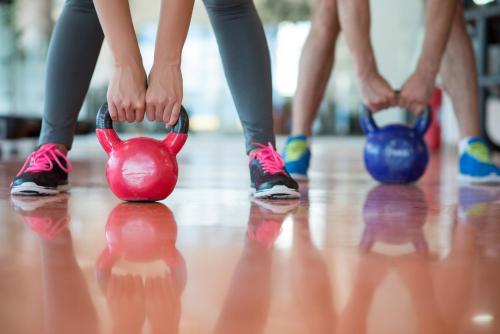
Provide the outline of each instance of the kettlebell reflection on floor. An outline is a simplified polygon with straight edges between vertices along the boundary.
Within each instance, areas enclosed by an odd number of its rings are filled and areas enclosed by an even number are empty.
[[[339,317],[339,333],[365,333],[368,328],[368,320],[376,291],[393,272],[397,275],[401,284],[408,292],[411,297],[410,302],[415,310],[417,326],[420,333],[446,333],[443,321],[439,314],[436,293],[433,285],[431,261],[428,244],[425,237],[423,229],[428,217],[428,204],[423,192],[418,186],[380,185],[372,189],[366,197],[363,209],[363,218],[365,226],[359,245],[360,254],[357,267],[354,272],[352,287],[347,303]]]
[[[431,252],[424,230],[429,219],[429,206],[422,190],[416,186],[380,185],[371,190],[367,195],[363,209],[363,218],[365,226],[359,246],[360,252],[357,266],[354,273],[352,287],[348,300],[339,317],[338,333],[364,333],[369,327],[368,320],[372,311],[377,307],[375,300],[378,289],[388,293],[383,287],[396,274],[401,285],[408,293],[409,299],[401,298],[400,303],[410,302],[416,323],[417,332],[447,334],[461,332],[462,328],[468,333],[484,332],[477,325],[492,310],[498,309],[498,298],[500,289],[496,288],[500,273],[498,269],[493,270],[487,263],[488,258],[500,257],[498,246],[500,238],[498,223],[494,219],[497,215],[498,205],[493,203],[500,201],[500,193],[495,188],[480,186],[463,186],[459,188],[458,204],[450,213],[451,219],[449,249],[433,248]],[[471,312],[478,309],[486,310],[478,315]]]
[[[159,203],[122,203],[115,207],[109,216],[106,227],[106,237],[107,245],[99,257],[96,264],[97,276],[102,292],[106,297],[109,311],[112,319],[114,329],[118,331],[125,328],[129,331],[140,333],[147,319],[154,333],[174,333],[178,331],[181,317],[181,296],[187,281],[187,273],[186,264],[182,255],[177,249],[175,244],[177,239],[177,225],[173,214],[168,207]],[[134,265],[140,265],[140,270],[134,274]]]
[[[428,206],[424,193],[419,187],[415,186],[383,185],[379,185],[372,189],[367,196],[363,208],[363,218],[365,226],[360,245],[360,249],[366,252],[370,252],[377,242],[388,245],[397,246],[402,246],[410,244],[417,253],[424,254],[428,252],[428,245],[424,237],[423,228],[427,220]]]

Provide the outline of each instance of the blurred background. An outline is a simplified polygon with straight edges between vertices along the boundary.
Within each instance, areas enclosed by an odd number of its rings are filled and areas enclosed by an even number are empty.
[[[44,76],[47,48],[53,26],[63,6],[63,0],[0,0],[0,118],[0,139],[35,135],[42,110],[44,96]],[[193,132],[238,133],[242,131],[224,76],[214,36],[202,2],[197,0],[191,27],[184,51],[183,68],[185,96],[184,103],[190,113]],[[274,108],[277,134],[286,134],[289,128],[290,104],[295,91],[300,53],[309,30],[312,0],[255,0],[264,24],[272,58],[274,93]],[[422,44],[424,18],[421,0],[371,0],[372,16],[372,38],[380,70],[395,88],[400,87],[414,68]],[[485,132],[490,139],[490,145],[499,147],[500,136],[500,0],[466,0],[465,3],[469,28],[477,52],[481,86],[481,108],[485,116]],[[337,47],[335,67],[314,128],[315,134],[348,136],[361,134],[357,121],[360,99],[349,53],[341,34]],[[108,47],[104,45],[80,118],[79,133],[92,133],[96,110],[105,100],[107,85],[112,69],[112,61]],[[160,0],[141,1],[130,0],[132,12],[146,71],[151,67]],[[437,106],[441,108],[441,136],[445,143],[454,143],[458,136],[450,100],[445,96]],[[162,125],[145,122],[139,125],[118,124],[121,131],[136,132],[162,131]],[[387,122],[402,121],[406,116],[400,110],[380,115]],[[32,124],[31,128],[15,133],[16,124]]]

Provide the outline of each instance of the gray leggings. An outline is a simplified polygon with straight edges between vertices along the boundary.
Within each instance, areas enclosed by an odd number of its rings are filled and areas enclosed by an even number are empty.
[[[225,73],[245,134],[247,152],[255,147],[254,143],[266,144],[270,142],[274,144],[272,109],[272,91],[270,57],[266,40],[261,22],[252,0],[204,0],[216,37],[223,63]],[[55,27],[49,48],[45,86],[46,93],[40,144],[53,143],[62,144],[71,149],[77,118],[90,83],[104,37],[92,0],[66,0],[62,13]]]

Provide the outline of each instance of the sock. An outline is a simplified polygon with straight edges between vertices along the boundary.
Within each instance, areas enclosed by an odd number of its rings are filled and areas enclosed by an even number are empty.
[[[285,161],[294,161],[299,160],[304,153],[310,148],[310,144],[309,137],[304,135],[295,135],[289,137],[286,144],[284,153]]]
[[[489,150],[483,140],[479,137],[470,137],[462,139],[459,143],[459,154],[462,155],[466,153],[472,156],[481,162],[486,163],[490,163],[491,161],[489,155]]]
[[[291,135],[290,137],[289,135],[287,142],[290,142],[296,140],[305,141],[308,148],[310,145],[310,138],[308,136],[304,135]]]

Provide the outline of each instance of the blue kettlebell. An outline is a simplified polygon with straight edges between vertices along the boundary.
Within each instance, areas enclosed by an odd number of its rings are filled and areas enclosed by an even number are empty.
[[[370,110],[364,105],[359,119],[362,129],[366,133],[367,138],[364,150],[364,160],[366,168],[373,178],[381,183],[390,184],[405,184],[415,182],[424,174],[429,160],[429,155],[427,146],[423,138],[431,123],[431,110],[429,106],[418,116],[413,127],[401,124],[394,124],[379,128],[376,123]]]

